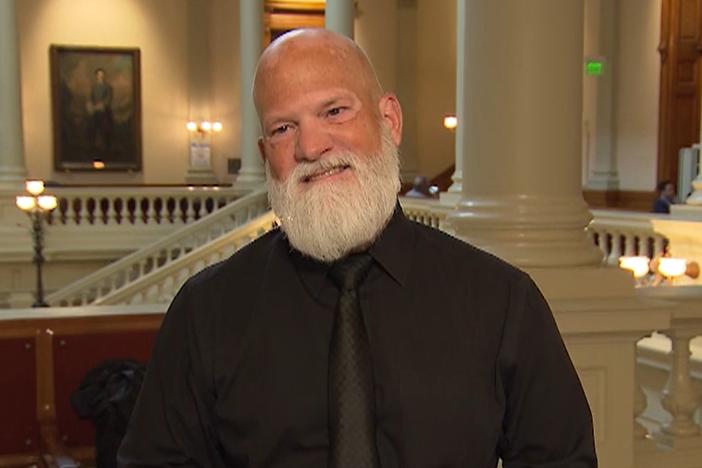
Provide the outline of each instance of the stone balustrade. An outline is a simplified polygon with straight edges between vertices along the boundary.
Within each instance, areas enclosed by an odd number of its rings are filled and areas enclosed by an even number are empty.
[[[217,240],[223,237],[229,237],[229,233],[269,212],[266,191],[257,191],[239,199],[196,221],[170,234],[47,296],[47,300],[50,304],[62,306],[77,306],[104,302],[104,298],[112,297],[119,291],[126,289],[146,276],[160,270],[166,269],[171,263],[186,256],[204,246],[215,245]]]
[[[207,186],[192,187],[87,187],[83,188],[65,187],[48,188],[47,192],[58,197],[58,206],[48,218],[50,224],[58,226],[89,225],[130,226],[147,224],[186,224],[199,219],[243,195],[245,192],[231,187]]]
[[[628,212],[609,210],[591,210],[594,218],[589,227],[589,231],[594,241],[602,251],[607,264],[617,266],[621,256],[645,256],[651,258],[663,255],[666,251],[668,244],[667,238],[654,230],[652,219],[664,218],[668,216],[649,213]]]
[[[443,205],[437,200],[433,199],[421,199],[404,197],[400,197],[400,203],[405,214],[409,219],[438,229],[442,229],[447,215],[454,209],[451,206]]]

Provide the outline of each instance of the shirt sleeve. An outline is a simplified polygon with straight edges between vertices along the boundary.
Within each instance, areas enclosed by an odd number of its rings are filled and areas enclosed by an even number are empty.
[[[186,282],[170,306],[158,335],[143,384],[118,455],[118,466],[123,467],[215,467],[221,465],[217,462],[210,414],[213,407],[214,397],[207,384],[205,358],[207,351],[202,349],[202,339],[198,339],[194,324],[193,315],[198,312],[194,305],[198,303]]]
[[[510,302],[503,326],[503,333],[498,362],[498,379],[505,402],[505,411],[498,453],[505,468],[596,468],[597,464],[594,443],[591,413],[579,379],[562,340],[551,311],[541,293],[528,276],[524,276],[514,283],[510,292]]]

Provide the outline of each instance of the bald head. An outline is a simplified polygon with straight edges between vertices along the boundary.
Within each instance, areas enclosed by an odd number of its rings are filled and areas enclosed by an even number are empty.
[[[342,84],[353,88],[362,94],[366,94],[371,101],[378,101],[383,92],[374,70],[367,56],[357,44],[347,37],[325,29],[300,29],[288,33],[278,38],[265,49],[259,60],[255,77],[253,93],[255,102],[259,115],[272,87],[275,87],[277,78],[304,70],[310,73],[316,73],[322,76],[332,74],[342,78]]]

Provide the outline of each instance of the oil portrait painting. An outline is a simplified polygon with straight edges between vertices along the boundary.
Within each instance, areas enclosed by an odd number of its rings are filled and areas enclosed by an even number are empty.
[[[57,170],[112,170],[139,171],[141,167],[141,113],[140,90],[140,54],[138,49],[61,46],[53,45],[50,50],[54,152],[54,165]]]

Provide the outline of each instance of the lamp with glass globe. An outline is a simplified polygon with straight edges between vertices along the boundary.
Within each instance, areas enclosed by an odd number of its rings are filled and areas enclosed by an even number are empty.
[[[57,207],[57,200],[55,196],[51,195],[42,195],[45,187],[43,181],[39,180],[27,180],[25,183],[25,190],[31,195],[21,195],[16,197],[16,205],[30,217],[32,229],[32,236],[34,251],[33,262],[36,267],[36,298],[32,307],[49,307],[44,298],[42,271],[42,266],[45,261],[43,254],[44,240],[44,223],[47,214]]]

